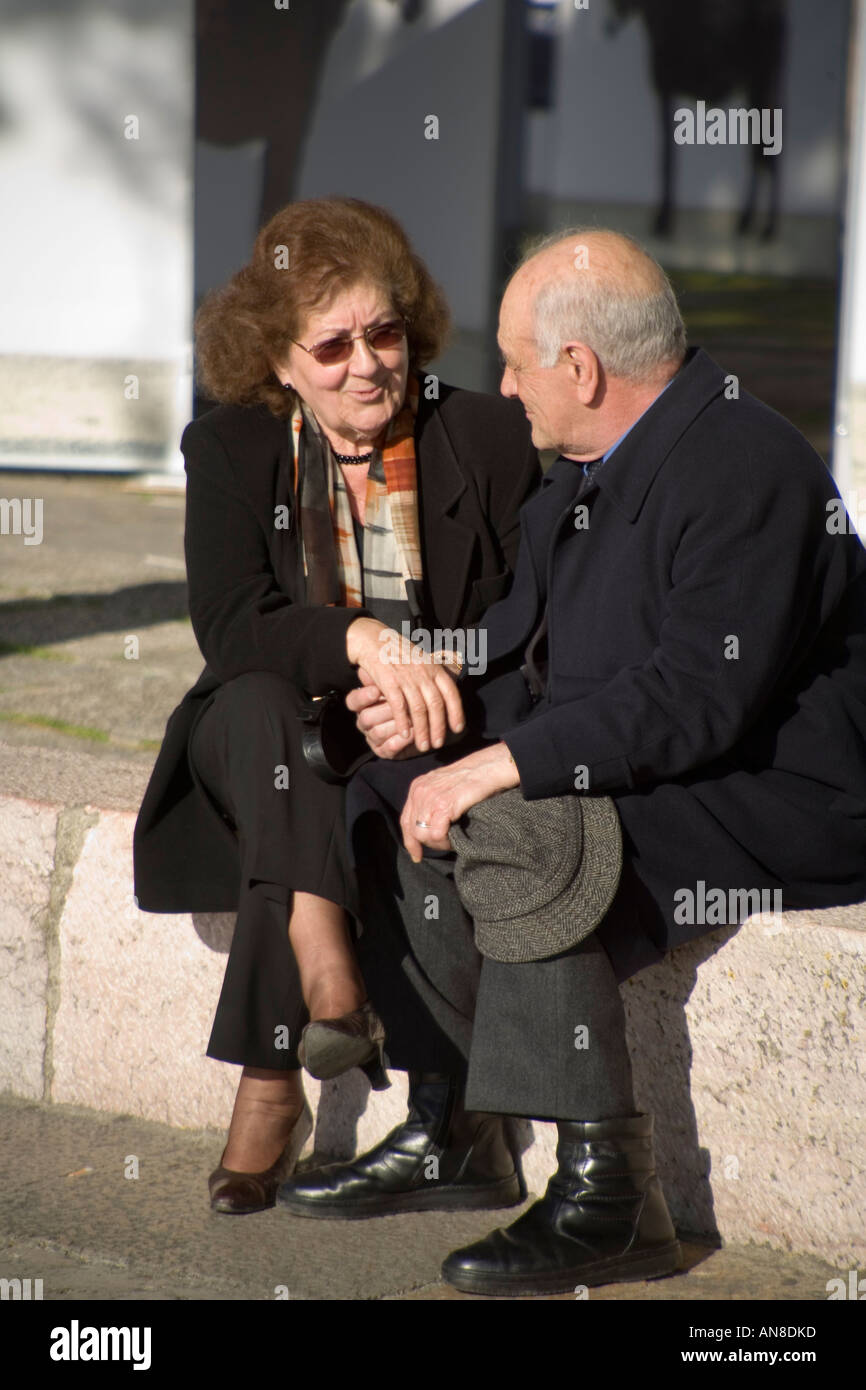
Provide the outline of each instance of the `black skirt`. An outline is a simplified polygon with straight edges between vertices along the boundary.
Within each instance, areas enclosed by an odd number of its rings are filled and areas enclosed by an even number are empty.
[[[298,1069],[297,1045],[308,1016],[303,1002],[298,969],[288,936],[288,918],[293,892],[303,891],[342,905],[354,920],[358,915],[356,879],[347,854],[343,786],[325,783],[310,770],[302,753],[300,711],[305,695],[283,677],[269,672],[248,672],[220,686],[201,709],[189,736],[188,757],[192,776],[237,836],[241,865],[237,921],[207,1054],[221,1060],[272,1069]]]

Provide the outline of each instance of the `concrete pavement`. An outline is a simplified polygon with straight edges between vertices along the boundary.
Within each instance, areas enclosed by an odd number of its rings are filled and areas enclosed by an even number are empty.
[[[63,1105],[33,1104],[5,1097],[0,1103],[0,1277],[42,1279],[45,1300],[235,1300],[474,1299],[442,1284],[438,1269],[448,1252],[510,1222],[520,1211],[403,1215],[358,1222],[306,1221],[278,1209],[244,1217],[225,1217],[209,1211],[206,1177],[219,1161],[223,1140],[214,1130],[186,1131],[155,1123]],[[827,1301],[827,1284],[839,1272],[818,1259],[745,1244],[718,1249],[693,1241],[684,1243],[685,1272],[660,1280],[590,1289],[589,1300]],[[546,1301],[574,1301],[571,1292]]]

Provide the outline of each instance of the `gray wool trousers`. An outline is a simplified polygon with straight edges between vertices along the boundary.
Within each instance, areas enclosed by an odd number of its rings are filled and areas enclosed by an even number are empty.
[[[401,1069],[466,1075],[466,1108],[538,1119],[592,1121],[636,1114],[623,1006],[611,961],[595,934],[560,956],[530,963],[500,963],[484,957],[475,948],[472,924],[459,899],[453,877],[454,856],[426,857],[417,866],[395,840],[383,816],[367,813],[355,827],[356,865],[363,927],[357,947],[368,992],[387,1029],[386,1056],[390,1066]]]

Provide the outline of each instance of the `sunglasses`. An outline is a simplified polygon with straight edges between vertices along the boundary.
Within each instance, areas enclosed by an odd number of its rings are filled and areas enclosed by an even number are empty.
[[[327,366],[337,365],[349,361],[353,354],[355,341],[363,337],[371,351],[377,354],[400,347],[406,336],[408,320],[401,318],[369,328],[359,335],[341,335],[327,340],[310,348],[294,340],[289,340],[310,354],[320,365]]]

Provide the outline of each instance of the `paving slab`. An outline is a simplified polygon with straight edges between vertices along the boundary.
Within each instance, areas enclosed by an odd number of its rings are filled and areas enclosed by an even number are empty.
[[[172,709],[198,677],[204,664],[189,620],[183,544],[185,494],[162,495],[157,491],[140,491],[135,481],[124,478],[0,472],[0,496],[42,502],[42,537],[40,545],[26,545],[24,536],[4,535],[0,540],[0,738],[5,746],[0,757],[0,790],[53,800],[66,799],[50,795],[50,760],[34,758],[31,749],[68,750],[81,756],[83,784],[95,805],[137,806]]]
[[[208,1207],[206,1177],[219,1160],[223,1138],[211,1130],[190,1131],[72,1106],[36,1104],[0,1097],[0,1168],[5,1175],[0,1194],[0,1278],[41,1279],[44,1300],[367,1300],[475,1300],[443,1284],[438,1273],[445,1254],[512,1220],[519,1210],[497,1213],[426,1213],[355,1222],[304,1221],[279,1209],[238,1218],[216,1215]],[[682,1235],[685,1270],[666,1279],[589,1289],[590,1301],[827,1301],[827,1284],[841,1272],[817,1259],[746,1244],[716,1249]],[[572,1292],[541,1301],[574,1301]]]

